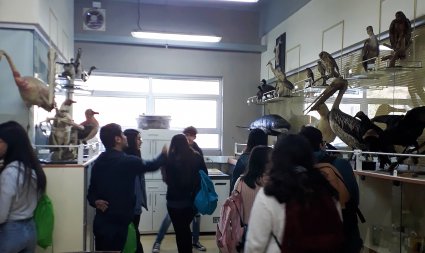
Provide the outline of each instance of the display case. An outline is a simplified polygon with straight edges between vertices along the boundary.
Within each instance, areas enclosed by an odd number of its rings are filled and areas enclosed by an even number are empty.
[[[352,165],[359,186],[360,200],[360,209],[366,220],[366,223],[359,223],[359,227],[362,238],[364,242],[364,252],[419,253],[425,252],[425,206],[421,203],[425,195],[425,168],[414,163],[412,158],[424,158],[424,155],[410,155],[409,160],[403,164],[394,172],[390,172],[380,169],[377,160],[377,155],[385,155],[389,153],[367,152],[359,150],[350,151],[344,150],[335,151],[329,149],[328,152],[335,152],[349,160]],[[365,162],[370,162],[373,166],[365,167]],[[390,155],[395,158],[403,155],[397,154]]]

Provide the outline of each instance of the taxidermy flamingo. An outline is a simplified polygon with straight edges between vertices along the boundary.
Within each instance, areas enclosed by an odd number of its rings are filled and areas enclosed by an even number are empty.
[[[11,58],[4,50],[0,50],[0,61],[3,55],[7,60],[13,74],[14,79],[17,86],[19,90],[21,96],[25,103],[28,108],[34,105],[41,107],[49,112],[55,107],[54,96],[54,82],[56,54],[53,50],[50,50],[48,55],[49,61],[49,80],[50,86],[46,85],[43,81],[37,78],[28,76],[22,77],[19,71],[18,71]]]
[[[341,111],[339,108],[344,93],[347,89],[349,83],[344,79],[340,77],[334,79],[330,85],[313,103],[309,111],[314,110],[318,110],[319,106],[322,104],[337,91],[339,92],[329,113],[328,116],[329,123],[332,130],[340,139],[350,147],[365,150],[385,152],[386,148],[381,146],[380,137],[381,132],[377,132],[376,127],[371,127],[370,122],[363,121],[356,118]],[[381,166],[382,168],[384,163],[390,162],[386,159],[381,161]]]

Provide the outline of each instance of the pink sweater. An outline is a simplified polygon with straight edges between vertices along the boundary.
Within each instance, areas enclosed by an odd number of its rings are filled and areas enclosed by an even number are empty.
[[[257,185],[256,185],[255,189],[253,189],[246,185],[246,183],[239,177],[236,182],[233,190],[237,190],[241,193],[243,205],[243,215],[242,219],[245,224],[248,224],[249,219],[251,211],[251,209],[257,193],[260,189],[263,186]]]

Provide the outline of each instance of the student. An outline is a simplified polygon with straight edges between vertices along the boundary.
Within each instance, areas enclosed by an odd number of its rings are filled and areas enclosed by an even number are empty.
[[[349,199],[345,204],[345,208],[342,209],[344,232],[346,239],[344,250],[344,252],[351,253],[358,253],[363,246],[363,242],[360,236],[358,225],[358,220],[357,215],[359,203],[359,190],[357,182],[350,163],[346,160],[329,155],[326,151],[326,144],[323,140],[322,132],[315,127],[307,126],[301,129],[300,134],[305,137],[309,141],[314,152],[314,156],[317,163],[330,163],[338,170],[349,192]]]
[[[252,206],[256,195],[264,183],[263,177],[265,170],[267,164],[272,150],[270,147],[260,145],[253,148],[250,155],[247,167],[247,171],[236,181],[234,189],[239,191],[242,197],[243,209],[242,219],[245,225],[248,223]]]
[[[271,164],[265,185],[257,194],[251,211],[246,242],[244,250],[245,253],[272,252],[294,252],[298,253],[313,252],[339,253],[342,242],[342,228],[339,205],[336,199],[338,194],[335,190],[316,168],[314,170],[313,154],[309,143],[302,136],[290,134],[285,136],[280,136],[277,141],[271,157]],[[323,236],[327,236],[326,230],[333,231],[331,240],[320,240]],[[332,242],[320,246],[327,246],[327,250],[319,251],[317,247],[325,242]],[[312,235],[320,238],[312,243],[307,242]],[[308,250],[299,250],[306,246],[313,246]],[[317,218],[314,222],[310,221],[313,216]],[[299,217],[300,213],[305,215]]]
[[[267,146],[267,136],[263,130],[259,129],[254,129],[250,131],[247,143],[247,145],[243,153],[242,153],[237,161],[235,166],[233,170],[231,182],[230,189],[233,189],[236,182],[236,181],[245,170],[246,168],[251,150],[256,146],[261,145]]]
[[[162,153],[154,161],[142,161],[141,158],[125,154],[123,151],[128,145],[126,136],[123,133],[120,125],[112,123],[102,127],[100,130],[100,139],[105,147],[106,151],[100,154],[93,165],[87,199],[90,205],[96,208],[96,213],[93,224],[93,230],[95,238],[95,247],[97,251],[122,251],[127,237],[128,226],[134,220],[135,195],[135,190],[134,183],[137,175],[150,171],[156,170],[166,162],[167,147],[163,146]]]
[[[200,183],[199,170],[203,170],[207,173],[206,166],[203,157],[189,146],[187,139],[184,134],[178,134],[172,138],[168,155],[168,159],[165,167],[164,180],[167,185],[167,192],[166,196],[167,204],[167,209],[171,219],[176,235],[177,248],[179,253],[187,253],[192,252],[192,237],[190,229],[190,224],[196,213],[196,209],[193,204],[195,196],[200,187]]]
[[[140,236],[139,227],[140,219],[142,211],[143,206],[147,211],[146,194],[146,190],[144,173],[136,175],[135,184],[135,195],[136,199],[135,203],[133,224],[134,224],[136,232],[136,236],[137,248],[136,253],[143,253],[143,247],[141,243]],[[128,155],[133,155],[140,158],[141,156],[141,149],[142,139],[139,131],[135,129],[125,129],[124,134],[127,138],[128,145],[123,151]]]
[[[0,252],[5,253],[11,253],[26,252],[31,253],[35,252],[36,246],[36,230],[33,215],[35,209],[39,198],[46,190],[46,177],[44,172],[33,149],[27,134],[23,127],[18,123],[14,121],[10,121],[5,123],[0,124],[0,160],[3,160],[3,167],[0,167]]]
[[[167,213],[164,218],[162,222],[156,238],[152,249],[152,253],[156,253],[160,252],[160,246],[163,239],[167,231],[171,224],[171,220],[169,214]],[[200,226],[201,214],[197,213],[194,218],[192,222],[192,246],[196,249],[200,251],[206,251],[206,247],[205,247],[199,242]],[[198,132],[196,128],[192,126],[184,128],[183,133],[186,137],[190,147],[197,152],[203,157],[203,153],[201,149],[194,140],[195,140]]]

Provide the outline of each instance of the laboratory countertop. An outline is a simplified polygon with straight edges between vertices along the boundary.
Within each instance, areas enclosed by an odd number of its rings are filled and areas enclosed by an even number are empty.
[[[204,159],[205,163],[211,163],[226,164],[230,162],[228,160],[236,158],[233,156],[204,156]]]

